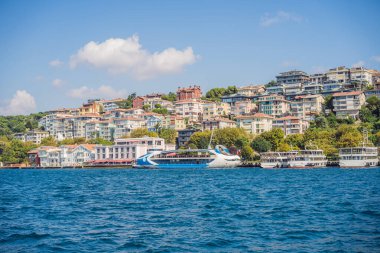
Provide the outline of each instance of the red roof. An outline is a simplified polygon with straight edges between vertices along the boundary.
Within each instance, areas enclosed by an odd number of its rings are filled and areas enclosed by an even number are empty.
[[[343,96],[358,95],[362,94],[364,92],[360,91],[353,91],[349,92],[341,92],[335,93],[334,92],[333,97]]]

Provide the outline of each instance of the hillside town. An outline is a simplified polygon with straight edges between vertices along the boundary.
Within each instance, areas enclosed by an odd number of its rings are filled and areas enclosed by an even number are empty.
[[[43,139],[52,137],[57,141],[78,138],[83,138],[87,141],[98,138],[112,142],[112,145],[92,144],[62,145],[57,147],[49,146],[41,146],[27,152],[31,166],[50,167],[81,166],[85,164],[98,165],[125,165],[134,163],[139,156],[155,150],[172,150],[180,148],[186,148],[193,133],[200,131],[229,128],[240,128],[249,134],[258,135],[276,128],[282,129],[285,135],[303,134],[317,115],[333,113],[339,120],[347,118],[359,120],[359,112],[366,103],[366,99],[372,96],[380,97],[380,72],[362,67],[349,68],[342,66],[330,69],[324,73],[310,74],[297,70],[280,73],[275,77],[276,80],[264,85],[250,85],[231,88],[230,92],[215,95],[212,90],[205,94],[200,86],[178,87],[175,93],[165,94],[157,93],[140,96],[133,95],[128,98],[117,98],[109,100],[95,98],[90,99],[79,108],[63,108],[50,111],[38,121],[38,129],[14,134],[14,138],[39,145]],[[167,142],[163,138],[148,136],[133,138],[129,135],[135,130],[145,128],[150,132],[157,132],[161,129],[173,129],[176,133],[175,141]]]

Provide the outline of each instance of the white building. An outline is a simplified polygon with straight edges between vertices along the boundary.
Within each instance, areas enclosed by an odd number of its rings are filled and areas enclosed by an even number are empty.
[[[263,94],[265,91],[266,90],[264,85],[248,85],[250,86],[245,86],[237,88],[237,93],[241,95],[245,95],[246,96],[251,97]]]
[[[272,129],[273,128],[279,128],[283,130],[285,134],[285,135],[294,134],[303,134],[305,130],[309,127],[309,122],[305,120],[292,116],[288,116],[284,117],[278,118],[273,119]]]
[[[24,142],[31,142],[35,144],[41,144],[41,140],[49,136],[49,132],[45,131],[36,130],[32,130],[25,133],[18,133],[14,134],[14,137]]]
[[[284,115],[285,113],[289,112],[290,106],[290,105],[289,101],[285,100],[285,97],[281,95],[277,95],[273,94],[274,95],[270,95],[259,97],[258,101],[259,107],[259,112],[276,117],[280,117]]]
[[[246,115],[236,116],[238,128],[239,127],[243,129],[247,132],[253,134],[260,134],[264,132],[269,131],[272,129],[272,124],[274,117],[263,113],[257,113],[253,115]]]
[[[95,121],[87,122],[85,125],[85,137],[88,141],[90,139],[101,138],[110,141],[114,139],[114,135],[116,126],[109,120],[105,121]]]
[[[116,139],[114,145],[110,146],[97,145],[96,150],[95,163],[99,164],[102,163],[112,163],[116,162],[125,163],[130,163],[135,160],[139,157],[149,152],[156,151],[162,151],[166,148],[164,139],[160,138],[152,137],[144,137],[142,138],[134,138]]]
[[[255,111],[256,111],[257,107],[255,103],[252,102],[252,100],[242,100],[244,101],[239,101],[235,102],[235,104],[231,106],[231,115],[235,115],[235,116],[239,115],[243,115],[250,114]]]
[[[361,91],[354,91],[350,92],[346,92],[334,93],[333,96],[333,110],[338,118],[345,118],[349,116],[354,117],[352,118],[358,119],[359,115],[359,112],[361,108],[365,103],[365,96],[363,92]]]
[[[300,96],[297,96],[292,100],[290,104],[291,110],[292,115],[296,117],[304,119],[309,121],[314,119],[316,115],[318,115],[322,112],[323,108],[324,99],[322,95],[304,95]]]
[[[356,67],[350,69],[351,81],[361,83],[365,86],[364,87],[368,86],[372,86],[372,75],[371,71],[362,67]]]
[[[203,110],[202,106],[203,102],[197,99],[192,99],[188,100],[182,100],[175,102],[175,108],[176,114],[183,117],[184,118],[188,118],[189,122],[199,122],[201,118],[203,111]]]
[[[126,116],[128,117],[118,118],[114,118],[113,120],[115,127],[115,133],[114,135],[115,139],[121,138],[128,135],[131,132],[135,129],[143,127],[146,125],[146,121],[144,119],[131,116]]]
[[[122,102],[126,99],[116,98],[118,99],[106,100],[102,100],[98,102],[102,105],[103,109],[103,111],[106,112],[114,110],[119,108],[119,107],[118,103]]]
[[[202,129],[205,130],[221,129],[226,128],[236,128],[236,123],[235,121],[224,118],[213,118],[215,119],[205,120],[202,123]]]

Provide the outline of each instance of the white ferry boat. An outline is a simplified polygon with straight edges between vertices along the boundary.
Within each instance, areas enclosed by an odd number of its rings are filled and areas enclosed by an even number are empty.
[[[144,155],[137,159],[136,163],[136,167],[143,168],[229,168],[236,167],[240,165],[241,161],[240,157],[236,155],[232,155],[227,148],[221,145],[217,145],[214,149],[184,149],[169,151],[160,151]]]
[[[265,152],[260,154],[260,166],[263,168],[285,168],[289,167],[289,163],[292,156],[293,158],[297,153],[297,151],[292,151],[288,152]]]
[[[363,139],[362,146],[357,147],[341,148],[339,150],[339,167],[374,167],[379,164],[378,151],[377,147],[370,146],[368,139],[368,134],[366,130],[363,134]]]
[[[326,157],[323,152],[323,150],[317,149],[307,149],[303,150],[299,150],[295,156],[290,157],[289,166],[291,168],[311,168],[326,167],[327,163],[327,161]]]

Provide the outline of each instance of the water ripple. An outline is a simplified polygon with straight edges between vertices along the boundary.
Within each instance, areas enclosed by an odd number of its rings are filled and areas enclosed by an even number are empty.
[[[220,170],[109,170],[96,169],[48,170],[0,170],[0,252],[280,252],[380,252],[380,169],[360,170],[345,170],[329,168],[308,170],[274,170],[252,169]]]

